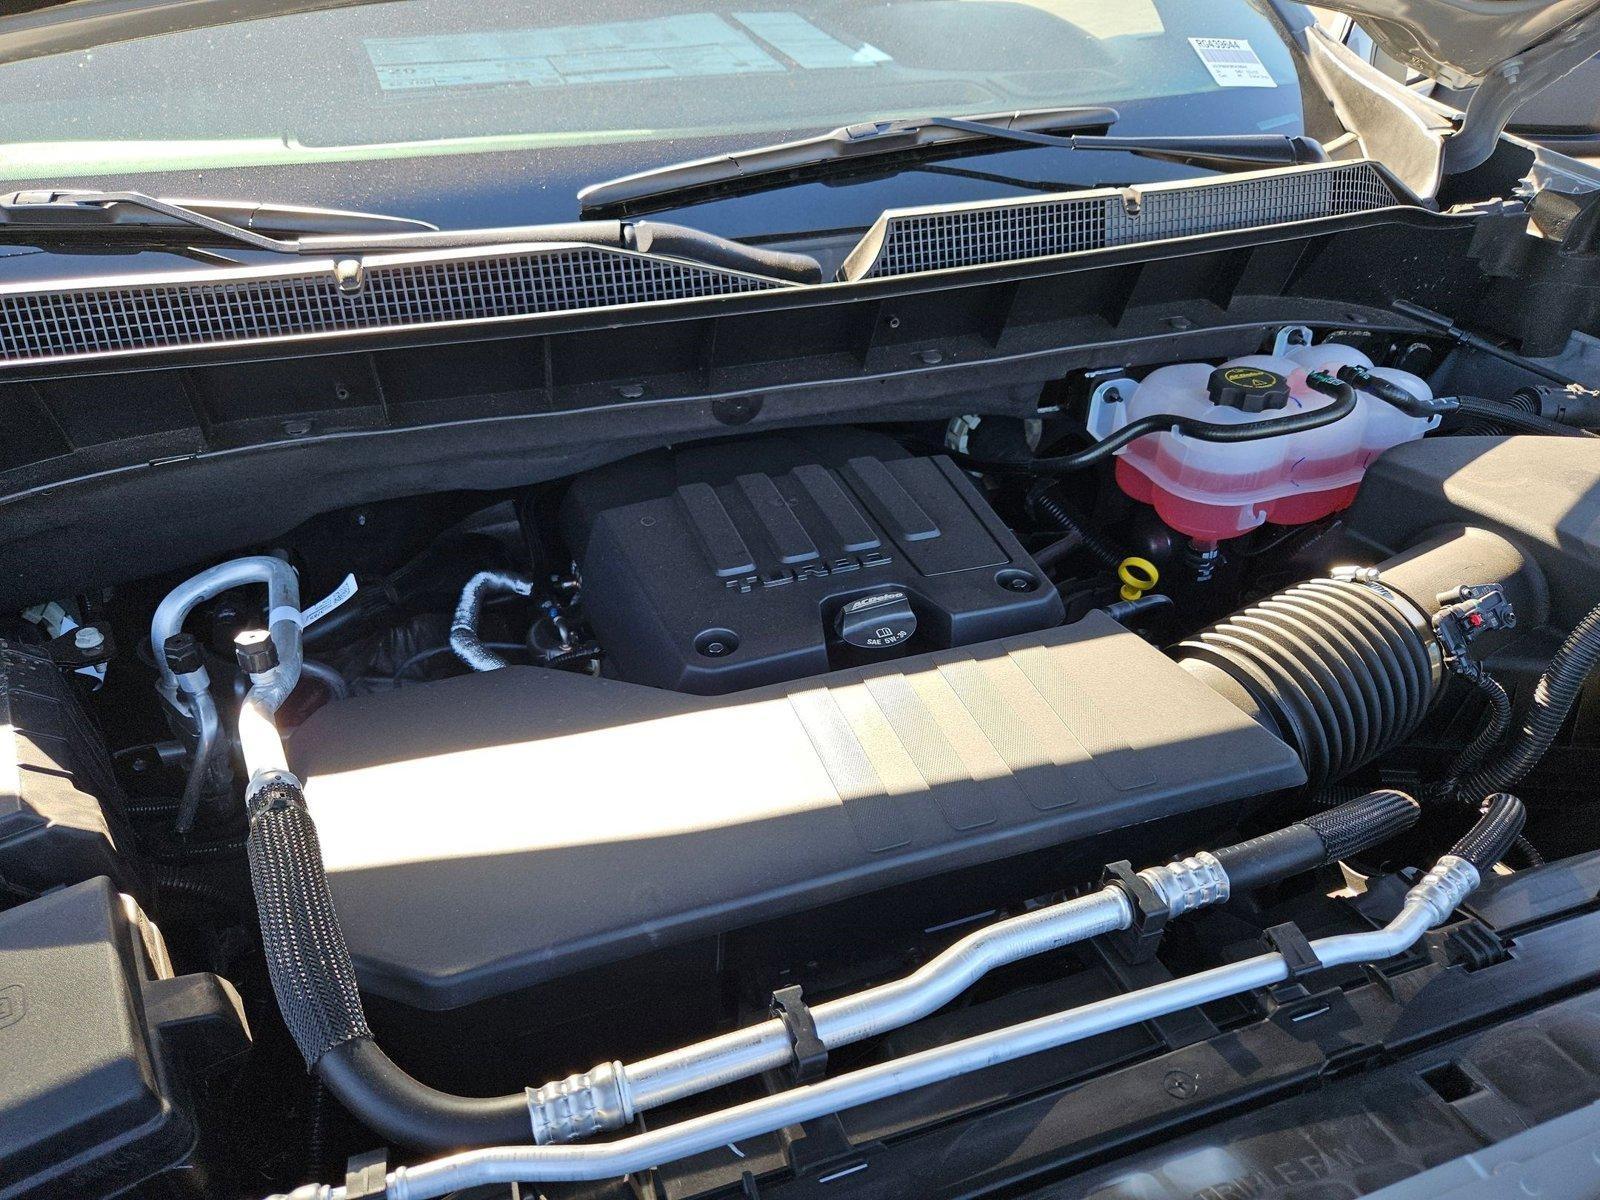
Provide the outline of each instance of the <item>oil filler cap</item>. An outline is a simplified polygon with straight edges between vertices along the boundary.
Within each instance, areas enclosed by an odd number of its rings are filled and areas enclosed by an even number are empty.
[[[909,639],[917,629],[917,617],[905,593],[897,589],[860,597],[845,604],[836,617],[835,630],[840,640],[852,646],[866,650],[883,650],[898,646]]]
[[[1213,404],[1229,406],[1246,412],[1255,413],[1286,407],[1289,400],[1289,383],[1286,377],[1260,367],[1238,365],[1221,367],[1211,372],[1208,381],[1208,394]]]

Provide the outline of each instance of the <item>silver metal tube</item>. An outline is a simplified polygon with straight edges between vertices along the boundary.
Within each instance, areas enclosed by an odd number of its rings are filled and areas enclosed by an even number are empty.
[[[1127,927],[1133,917],[1129,903],[1121,888],[1105,888],[1098,892],[998,922],[967,935],[908,976],[811,1007],[819,1040],[831,1050],[911,1023],[941,1008],[991,970],[1021,959]],[[627,1106],[637,1113],[784,1065],[792,1058],[789,1038],[783,1022],[773,1019],[622,1067],[619,1080]]]
[[[887,1098],[942,1081],[1285,980],[1289,971],[1281,954],[1269,953],[918,1053],[610,1143],[590,1145],[498,1147],[466,1152],[389,1173],[387,1194],[394,1200],[427,1200],[471,1187],[519,1182],[555,1182],[615,1178],[801,1122]],[[1320,961],[1328,966],[1376,960],[1405,950],[1432,926],[1441,922],[1478,883],[1477,872],[1466,861],[1448,856],[1411,889],[1401,913],[1382,931],[1328,937],[1311,943]],[[297,1191],[297,1200],[344,1200],[343,1188]]]
[[[173,589],[160,603],[151,622],[151,646],[161,674],[159,690],[174,706],[187,714],[174,675],[166,663],[163,648],[168,638],[181,631],[187,616],[200,604],[236,587],[262,583],[267,589],[268,626],[279,656],[279,664],[258,686],[264,700],[274,711],[293,689],[299,678],[302,659],[298,580],[292,566],[272,556],[254,556],[229,561],[203,571]]]
[[[912,1023],[948,1003],[995,968],[1127,927],[1134,916],[1126,893],[1119,887],[1107,887],[1096,893],[1002,921],[967,936],[910,975],[874,988],[818,1005],[812,1010],[820,1041],[830,1048],[845,1045]]]
[[[258,695],[259,689],[252,688],[241,707],[238,725],[241,752],[251,784],[265,773],[289,772],[282,739],[275,725],[274,710]]]
[[[213,759],[222,743],[220,717],[215,699],[208,689],[202,687],[198,690],[186,692],[197,733],[196,747],[186,781],[175,826],[177,833],[187,833],[193,827],[204,790],[211,773]],[[204,671],[195,673],[203,676]]]
[[[456,608],[450,632],[450,646],[460,660],[475,671],[490,671],[507,667],[508,661],[484,643],[477,629],[482,607],[488,596],[497,592],[530,596],[534,586],[531,581],[504,572],[482,571],[472,576],[464,586]]]
[[[968,934],[909,976],[811,1007],[818,1038],[830,1051],[909,1024],[946,1005],[990,971],[1022,959],[1128,927],[1134,914],[1122,888],[1107,889],[1007,919]],[[772,1019],[632,1064],[606,1064],[529,1091],[530,1120],[537,1143],[565,1142],[626,1125],[635,1114],[785,1065],[793,1056],[788,1033],[781,1020]],[[1229,898],[1227,873],[1210,853],[1140,872],[1174,915]]]

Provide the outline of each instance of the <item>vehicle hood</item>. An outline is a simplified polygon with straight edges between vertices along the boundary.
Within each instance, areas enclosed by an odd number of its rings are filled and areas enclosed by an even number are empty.
[[[1600,0],[1333,0],[1320,6],[1354,17],[1388,55],[1454,88],[1469,87],[1506,68],[1514,72],[1525,55],[1543,56],[1557,50],[1600,41]]]

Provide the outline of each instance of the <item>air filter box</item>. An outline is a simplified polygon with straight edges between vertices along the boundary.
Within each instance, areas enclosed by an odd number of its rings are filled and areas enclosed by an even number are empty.
[[[0,914],[0,1134],[0,1200],[91,1199],[114,1196],[177,1167],[203,1192],[203,1178],[194,1155],[197,1133],[191,1085],[201,1072],[242,1054],[250,1040],[236,993],[220,977],[204,974],[173,978],[159,932],[105,878],[99,878],[51,893]]]
[[[781,439],[726,444],[606,469],[574,482],[563,513],[563,533],[578,553],[587,614],[612,672],[625,680],[683,692],[716,694],[819,674],[832,668],[984,641],[1054,626],[1065,615],[1057,593],[972,484],[948,457],[916,458],[857,432],[858,444],[831,443],[831,466],[816,458],[796,462],[792,444]],[[900,613],[880,639],[869,626],[852,645],[839,632],[851,604],[886,599]]]
[[[1071,625],[717,697],[697,697],[555,670],[518,666],[326,705],[311,716],[288,744],[319,834],[332,892],[363,988],[421,1009],[450,1009],[677,944],[1000,860],[1209,811],[1220,825],[1237,815],[1237,802],[1304,781],[1303,767],[1289,747],[1160,651],[1100,613]],[[1147,862],[1162,851],[1132,836],[1123,852]]]

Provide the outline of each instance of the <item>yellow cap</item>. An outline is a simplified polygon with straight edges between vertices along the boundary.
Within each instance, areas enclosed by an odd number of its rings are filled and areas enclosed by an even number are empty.
[[[1158,569],[1152,562],[1141,557],[1127,557],[1117,567],[1116,574],[1122,585],[1120,595],[1123,600],[1132,601],[1139,599],[1143,594],[1156,586],[1160,578]]]

